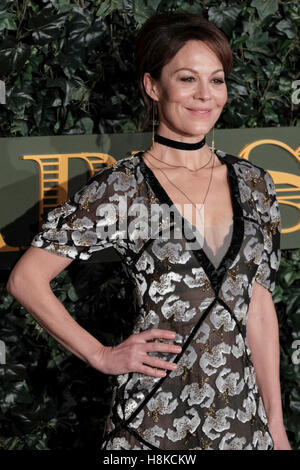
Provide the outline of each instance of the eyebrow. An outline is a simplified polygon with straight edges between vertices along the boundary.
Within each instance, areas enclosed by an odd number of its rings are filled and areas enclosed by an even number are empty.
[[[183,70],[187,70],[191,71],[195,73],[199,73],[197,71],[191,68],[186,67],[182,67],[182,68],[177,69],[172,73],[174,74],[178,72],[179,71]],[[225,71],[222,69],[218,69],[214,71],[210,74],[213,74],[220,71],[223,72]]]

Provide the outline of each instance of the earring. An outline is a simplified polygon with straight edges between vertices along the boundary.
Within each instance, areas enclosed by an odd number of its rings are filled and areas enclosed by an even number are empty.
[[[213,125],[212,134],[212,140],[211,144],[212,154],[214,154],[214,150],[215,146],[214,141],[214,127]]]
[[[152,146],[154,143],[154,130],[155,114],[155,106],[154,108],[155,104],[153,103],[155,103],[153,99],[152,102]]]

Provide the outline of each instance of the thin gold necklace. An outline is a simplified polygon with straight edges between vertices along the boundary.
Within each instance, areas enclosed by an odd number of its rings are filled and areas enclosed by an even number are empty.
[[[211,153],[210,157],[208,161],[205,165],[204,165],[200,167],[193,170],[194,169],[189,169],[189,168],[183,165],[176,165],[170,164],[164,161],[159,159],[152,154],[149,150],[146,150],[147,154],[148,153],[154,158],[159,161],[168,165],[169,166],[176,168],[184,168],[191,172],[195,172],[203,168],[208,165],[212,158],[212,150]]]
[[[162,169],[157,167],[153,165],[153,167],[159,170],[160,170],[170,183],[178,189],[192,204],[195,208],[198,213],[200,214],[200,212],[197,208],[195,204],[180,188],[171,181]],[[202,203],[202,207],[204,207],[204,205],[206,198],[208,194],[211,183],[213,170],[214,166],[215,154],[214,155],[212,169],[210,177],[210,179],[207,191],[204,199]],[[151,154],[149,155],[152,155],[151,152],[150,153],[147,149],[146,153],[147,152]],[[211,158],[212,156],[212,148],[211,150]]]

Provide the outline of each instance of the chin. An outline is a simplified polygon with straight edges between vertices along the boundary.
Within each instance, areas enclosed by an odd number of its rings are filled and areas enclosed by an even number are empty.
[[[208,133],[213,126],[213,124],[206,126],[195,130],[195,131],[189,134],[194,137],[200,137],[200,136],[208,134]]]
[[[177,134],[187,138],[196,138],[200,139],[200,137],[207,134],[213,126],[215,121],[208,123],[203,124],[200,126],[195,126],[195,123],[191,123],[191,125],[187,127],[187,121],[183,122],[176,125],[177,126],[173,126],[173,128]]]
[[[194,139],[195,142],[197,142],[203,139],[208,133],[208,131],[200,131],[202,132],[197,132],[193,133],[189,132],[179,133],[183,138],[190,139]]]

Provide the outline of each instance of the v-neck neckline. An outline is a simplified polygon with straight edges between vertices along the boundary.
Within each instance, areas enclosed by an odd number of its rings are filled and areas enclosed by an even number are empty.
[[[228,154],[220,155],[217,154],[218,150],[215,150],[216,156],[222,164],[225,164],[227,168],[227,179],[229,186],[233,212],[233,217],[232,221],[233,225],[232,236],[230,244],[217,269],[206,253],[203,248],[195,249],[191,250],[196,256],[215,290],[217,290],[221,284],[222,279],[224,275],[228,270],[238,254],[242,244],[244,236],[244,220],[240,194],[237,175],[230,161],[226,158]],[[181,214],[149,166],[145,162],[143,158],[140,158],[141,169],[151,189],[160,202],[165,203],[170,207],[174,207],[178,213],[181,221],[188,224],[191,228],[199,233],[196,227],[184,217]],[[146,151],[142,151],[135,154],[135,156],[141,157]],[[183,235],[187,241],[186,237],[183,229]]]

